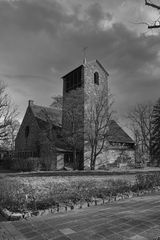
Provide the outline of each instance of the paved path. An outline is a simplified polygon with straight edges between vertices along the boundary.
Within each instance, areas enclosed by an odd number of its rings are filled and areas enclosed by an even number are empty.
[[[60,214],[40,217],[36,217],[33,219],[14,222],[0,222],[0,240],[24,240],[28,239],[33,240],[94,240],[137,240],[156,240],[160,239],[160,194],[154,194],[156,195],[134,198],[101,206],[87,208],[76,212],[72,212],[65,214]]]

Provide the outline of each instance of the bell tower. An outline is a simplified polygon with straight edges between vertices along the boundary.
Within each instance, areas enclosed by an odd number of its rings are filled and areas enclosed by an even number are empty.
[[[105,86],[106,90],[106,94],[108,94],[108,78],[109,74],[104,68],[98,60],[94,60],[86,63],[86,58],[82,65],[73,70],[62,77],[63,81],[63,105],[62,124],[62,128],[68,132],[68,137],[70,134],[70,139],[73,137],[77,147],[80,154],[79,159],[80,157],[81,166],[82,170],[86,162],[86,157],[88,152],[87,147],[85,136],[86,130],[86,120],[85,118],[86,112],[91,100],[94,96],[94,94],[97,88],[100,88]],[[73,115],[75,116],[71,116],[71,112]]]

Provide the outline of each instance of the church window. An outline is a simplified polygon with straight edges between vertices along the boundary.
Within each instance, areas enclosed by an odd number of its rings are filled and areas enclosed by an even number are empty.
[[[29,126],[26,126],[25,131],[25,137],[28,138],[30,129],[29,130]]]
[[[68,92],[72,90],[76,89],[82,86],[81,75],[81,70],[80,68],[72,72],[65,77],[66,87],[65,91]]]
[[[94,84],[99,85],[99,74],[100,73],[96,72],[94,74]]]

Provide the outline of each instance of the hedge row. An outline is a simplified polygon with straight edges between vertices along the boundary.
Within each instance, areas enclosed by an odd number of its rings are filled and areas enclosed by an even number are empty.
[[[24,212],[30,210],[40,210],[49,208],[57,206],[60,204],[71,205],[77,204],[81,202],[92,202],[96,198],[106,199],[107,198],[125,194],[134,193],[144,190],[148,190],[153,189],[158,186],[160,186],[160,173],[151,174],[137,175],[135,182],[131,184],[130,182],[123,180],[106,180],[102,182],[92,181],[83,181],[85,180],[73,181],[75,180],[65,183],[62,182],[58,183],[46,183],[44,189],[37,185],[36,187],[31,185],[23,184],[17,181],[6,180],[1,180],[0,187],[0,204],[2,207],[14,212]]]

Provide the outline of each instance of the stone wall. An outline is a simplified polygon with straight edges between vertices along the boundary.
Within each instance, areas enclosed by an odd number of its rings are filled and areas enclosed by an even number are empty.
[[[84,131],[85,133],[89,131],[90,131],[88,124],[91,118],[91,113],[96,105],[96,101],[99,100],[102,91],[105,91],[105,93],[108,97],[108,75],[100,66],[96,61],[92,61],[94,62],[87,63],[84,67],[84,90],[85,98],[84,105]],[[89,166],[90,156],[90,151],[88,151],[89,146],[88,145],[88,141],[87,136],[84,136],[85,140],[86,140],[84,146],[84,166],[87,167]],[[99,85],[95,84],[94,81],[94,73],[97,72],[98,72],[99,76]],[[105,156],[103,157],[104,156],[100,157],[98,161],[102,162],[107,159],[106,158]],[[91,126],[91,131],[92,129],[92,127]],[[92,131],[93,133],[94,135],[94,132]]]
[[[106,88],[106,94],[108,94],[108,76],[106,72],[102,69],[96,61],[88,63],[84,66],[84,88],[85,94],[91,96],[93,94],[97,87],[100,88],[101,86]],[[99,86],[95,85],[94,82],[94,73],[97,72],[99,73]],[[87,104],[87,102],[84,103]]]
[[[96,160],[96,164],[95,168],[97,169],[101,167],[101,166],[105,166],[106,168],[114,166],[115,167],[120,167],[120,164],[116,163],[118,159],[123,158],[122,153],[126,157],[128,162],[127,163],[126,165],[130,166],[130,164],[135,164],[135,151],[131,149],[126,149],[122,151],[122,149],[104,149],[101,154],[98,155]],[[84,168],[86,169],[90,168],[90,151],[86,151],[84,155]]]

